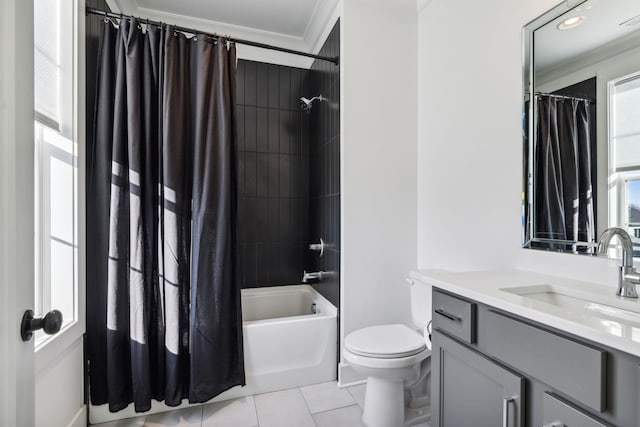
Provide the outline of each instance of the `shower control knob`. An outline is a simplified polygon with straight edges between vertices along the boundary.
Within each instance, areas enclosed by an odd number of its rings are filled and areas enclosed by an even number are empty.
[[[320,238],[320,242],[318,243],[311,244],[309,245],[309,249],[313,251],[320,251],[320,256],[323,256],[324,248],[325,248],[325,244],[322,238]]]
[[[27,310],[23,316],[21,324],[21,337],[24,342],[29,341],[32,337],[34,331],[41,329],[48,335],[53,335],[60,331],[63,321],[63,314],[58,310],[53,310],[48,313],[42,318],[35,318],[33,310]]]

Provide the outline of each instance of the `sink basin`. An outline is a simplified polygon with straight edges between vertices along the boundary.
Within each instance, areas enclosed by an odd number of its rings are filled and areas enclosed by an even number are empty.
[[[587,323],[598,323],[601,328],[607,329],[609,333],[620,336],[630,334],[636,336],[640,335],[640,302],[636,300],[624,300],[614,296],[615,289],[607,287],[589,289],[584,291],[552,285],[544,284],[545,285],[526,286],[501,289],[502,291],[521,296],[525,305],[532,308],[549,312],[549,306],[556,308],[550,313]]]

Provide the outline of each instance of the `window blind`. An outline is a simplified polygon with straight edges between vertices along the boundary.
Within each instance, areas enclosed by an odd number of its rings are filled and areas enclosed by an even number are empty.
[[[35,48],[34,63],[34,94],[35,116],[37,120],[48,127],[59,130],[61,118],[61,62],[60,41],[61,37],[60,18],[60,0],[35,0],[34,7],[35,30],[34,35]]]

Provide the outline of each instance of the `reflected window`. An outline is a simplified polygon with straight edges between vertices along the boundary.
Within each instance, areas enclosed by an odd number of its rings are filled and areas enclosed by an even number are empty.
[[[626,196],[627,223],[629,228],[633,231],[632,235],[637,238],[640,238],[640,179],[631,179],[626,182]]]
[[[610,119],[611,141],[613,145],[613,165],[616,172],[640,171],[640,165],[640,112],[640,72],[631,76],[612,82],[610,86],[610,98],[611,112]]]

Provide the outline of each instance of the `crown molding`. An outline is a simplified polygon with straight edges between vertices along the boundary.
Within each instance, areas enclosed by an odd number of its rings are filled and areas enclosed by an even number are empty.
[[[268,31],[216,21],[145,8],[139,7],[133,15],[184,27],[191,28],[201,31],[214,33],[222,35],[228,35],[232,37],[248,39],[253,36],[252,40],[267,43],[272,43],[277,41],[292,49],[300,49],[305,47],[305,43],[303,38],[275,32]]]
[[[163,22],[171,24],[229,36],[241,39],[245,39],[290,49],[313,53],[319,50],[341,13],[341,5],[343,0],[318,0],[303,36],[300,37],[236,25],[146,8],[139,6],[136,0],[106,0],[112,11]],[[243,46],[238,51],[239,58],[303,68],[310,68],[314,59],[247,46]]]
[[[306,51],[316,53],[320,50],[335,23],[341,14],[342,7],[342,0],[318,0],[314,11],[309,21],[303,38],[307,47]]]
[[[107,4],[113,12],[117,13],[121,13],[130,15],[133,14],[137,11],[137,4],[134,4],[135,0],[105,0]]]
[[[121,11],[120,6],[118,5],[116,0],[105,0],[106,3],[110,11],[116,13],[120,13]]]

